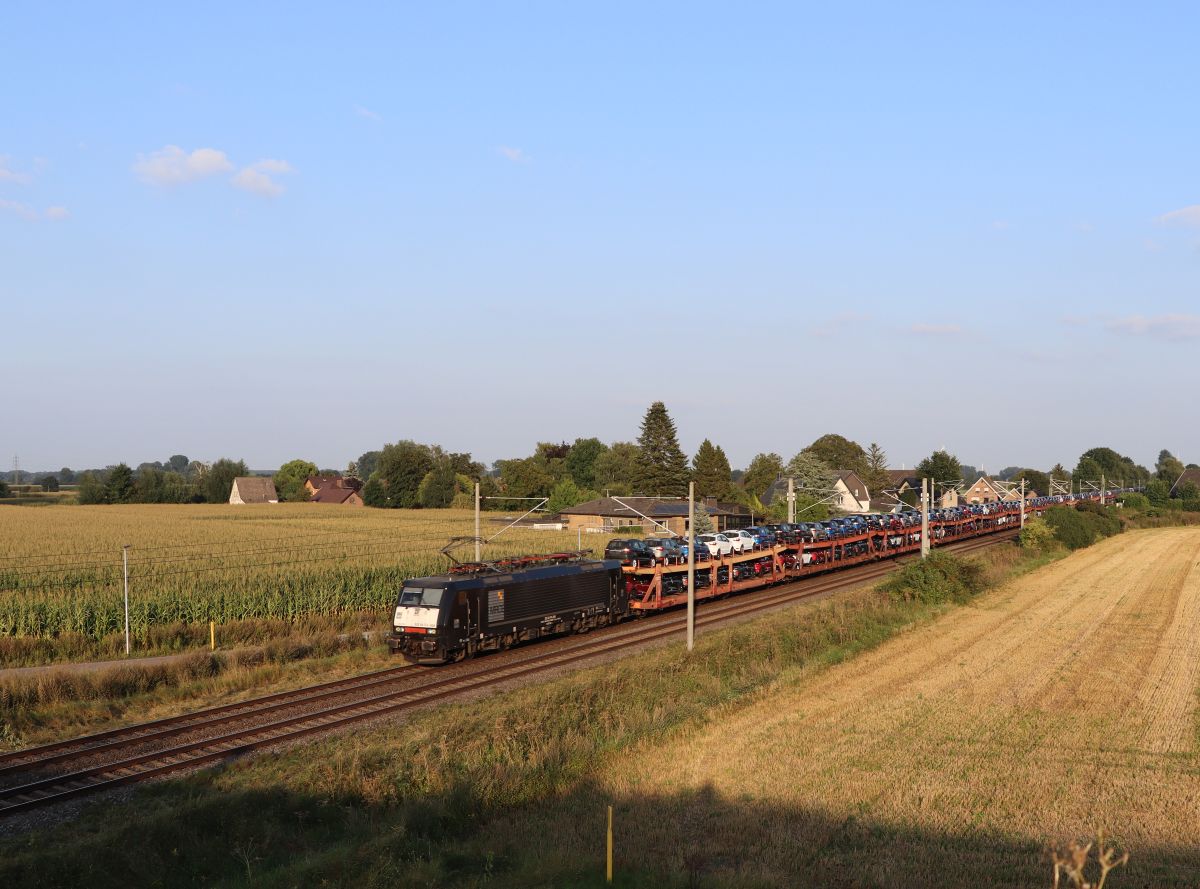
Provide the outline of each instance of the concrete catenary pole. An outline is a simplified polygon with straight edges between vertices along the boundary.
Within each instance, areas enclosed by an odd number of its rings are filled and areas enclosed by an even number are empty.
[[[695,559],[696,537],[694,529],[695,507],[695,487],[694,482],[689,482],[689,497],[687,533],[689,537],[688,545],[687,598],[687,648],[690,652],[694,646],[695,624]]]
[[[124,620],[125,642],[125,652],[128,657],[131,652],[130,627],[129,616],[129,593],[128,570],[128,552],[131,546],[128,544],[122,546],[123,552],[124,598]]]
[[[921,558],[924,559],[928,557],[930,551],[929,530],[929,504],[930,500],[929,495],[930,480],[927,478],[922,478],[921,507]]]
[[[788,505],[788,524],[795,523],[795,502],[794,479],[789,476],[788,481],[787,503]]]
[[[481,504],[480,487],[480,483],[476,482],[474,486],[474,535],[475,539],[474,552],[474,558],[476,563],[481,562],[481,519],[480,510]]]
[[[1022,478],[1021,483],[1020,512],[1020,526],[1023,530],[1025,526],[1026,520],[1026,499],[1025,494],[1026,480]]]
[[[1105,487],[1106,483],[1104,474],[1102,472],[1100,483],[1100,505],[1103,506],[1105,505]]]

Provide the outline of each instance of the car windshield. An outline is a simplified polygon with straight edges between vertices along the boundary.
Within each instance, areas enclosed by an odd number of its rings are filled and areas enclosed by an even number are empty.
[[[425,588],[407,587],[402,590],[399,604],[403,606],[426,607],[439,607],[445,590],[441,588]]]

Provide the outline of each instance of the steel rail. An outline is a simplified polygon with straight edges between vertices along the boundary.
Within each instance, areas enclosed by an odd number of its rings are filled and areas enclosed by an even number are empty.
[[[453,675],[360,700],[356,700],[160,750],[153,751],[0,790],[0,817],[108,788],[198,766],[407,709],[411,709],[626,648],[639,646],[676,634],[683,619],[678,613],[667,613],[647,627],[646,619],[613,627],[611,631],[551,653],[534,652],[522,660],[487,666],[472,673]],[[85,758],[103,750],[208,727],[217,727],[275,711],[396,682],[396,672],[414,673],[406,668],[396,668],[118,729],[8,754],[33,759],[3,770],[27,772],[54,762]],[[899,560],[883,560],[853,567],[832,577],[792,582],[707,608],[697,621],[702,626],[720,624],[793,602],[854,586],[890,574]],[[986,534],[945,545],[963,553],[1011,539],[1011,535]],[[65,746],[119,737],[124,738],[63,753]]]

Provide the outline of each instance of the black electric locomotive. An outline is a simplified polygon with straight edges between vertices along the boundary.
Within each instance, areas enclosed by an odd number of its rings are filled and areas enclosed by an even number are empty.
[[[628,598],[619,560],[582,560],[500,572],[493,566],[482,566],[467,572],[406,580],[395,603],[389,649],[419,663],[435,664],[460,659],[483,651],[503,649],[528,640],[568,632],[580,632],[614,623],[627,613]]]

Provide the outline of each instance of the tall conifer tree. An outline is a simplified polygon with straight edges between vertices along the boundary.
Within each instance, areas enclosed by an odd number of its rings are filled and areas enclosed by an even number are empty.
[[[635,485],[637,492],[648,495],[686,496],[689,477],[688,461],[678,442],[676,428],[663,402],[659,401],[649,407],[644,417],[638,442],[638,464]]]

